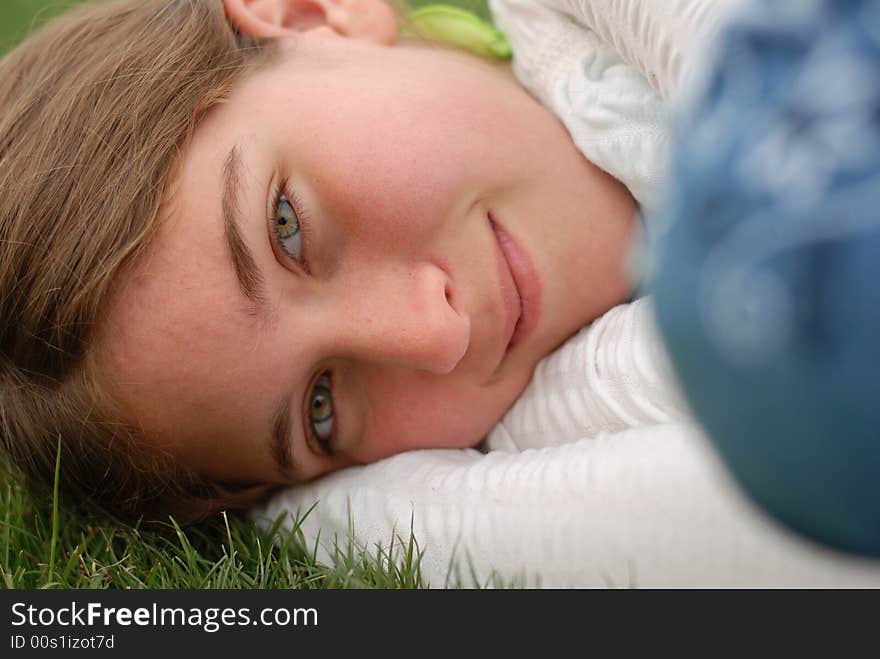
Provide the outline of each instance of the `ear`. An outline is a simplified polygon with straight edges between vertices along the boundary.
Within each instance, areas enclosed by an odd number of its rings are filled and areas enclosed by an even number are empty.
[[[257,38],[282,37],[306,31],[326,32],[345,37],[370,40],[378,43],[392,45],[397,39],[397,19],[393,9],[385,0],[224,0],[227,17],[239,31]]]

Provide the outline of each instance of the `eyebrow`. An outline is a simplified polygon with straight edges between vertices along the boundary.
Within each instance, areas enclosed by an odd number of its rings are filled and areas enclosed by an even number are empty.
[[[291,410],[288,399],[284,399],[278,407],[274,416],[270,449],[276,465],[281,475],[286,479],[290,477],[292,472],[296,471],[291,448],[289,437],[291,417]]]
[[[224,225],[224,235],[231,262],[238,281],[240,291],[248,303],[248,314],[257,317],[265,317],[267,313],[264,278],[245,239],[241,228],[244,223],[239,205],[242,185],[241,180],[242,163],[238,145],[233,145],[225,157],[222,170],[223,185],[222,200],[222,210]],[[291,472],[296,472],[289,436],[291,424],[291,413],[289,399],[285,398],[278,406],[273,418],[270,451],[277,468],[283,478],[289,479]]]
[[[222,175],[223,179],[222,208],[224,223],[224,234],[228,250],[241,293],[249,302],[249,312],[256,316],[264,316],[266,309],[264,289],[264,278],[245,240],[241,229],[243,222],[239,205],[241,190],[241,162],[240,151],[237,145],[233,145],[224,159]]]

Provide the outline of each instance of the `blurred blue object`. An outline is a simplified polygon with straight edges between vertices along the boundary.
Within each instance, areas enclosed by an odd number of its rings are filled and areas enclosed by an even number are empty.
[[[748,3],[720,35],[715,58],[702,90],[678,122],[678,140],[666,200],[649,225],[661,228],[651,248],[653,271],[647,287],[656,296],[659,325],[686,393],[698,417],[739,482],[753,498],[780,521],[814,539],[851,552],[880,556],[880,0],[776,0]]]

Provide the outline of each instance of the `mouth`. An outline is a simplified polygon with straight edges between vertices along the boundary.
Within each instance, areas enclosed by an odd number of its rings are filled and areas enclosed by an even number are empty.
[[[539,307],[541,287],[536,270],[528,254],[520,245],[496,220],[493,214],[489,211],[489,220],[504,262],[501,284],[503,298],[507,309],[508,321],[505,336],[509,336],[505,350],[505,355],[530,335],[537,326],[539,317]]]

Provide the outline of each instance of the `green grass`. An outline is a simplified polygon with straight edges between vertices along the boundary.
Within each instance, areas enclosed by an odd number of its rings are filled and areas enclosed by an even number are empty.
[[[68,510],[56,497],[47,502],[32,498],[8,472],[3,473],[0,495],[0,587],[36,589],[49,588],[195,589],[290,588],[304,589],[359,588],[408,589],[426,587],[419,570],[419,553],[415,542],[369,555],[352,547],[338,548],[332,566],[318,562],[315,547],[307,547],[296,524],[292,533],[282,528],[280,519],[266,533],[244,517],[223,513],[210,520],[183,528],[170,518],[165,524],[127,526],[111,522],[94,512]],[[392,553],[397,561],[387,560]]]
[[[25,36],[34,28],[45,22],[48,18],[83,0],[0,0],[0,54],[2,54]]]
[[[58,460],[51,501],[33,497],[0,462],[0,589],[419,589],[434,586],[453,588],[520,588],[526,584],[518,579],[503,579],[494,573],[481,583],[465,563],[452,564],[445,584],[430,584],[423,579],[420,568],[421,554],[417,540],[411,537],[405,542],[391,536],[383,547],[355,548],[352,543],[336,544],[329,566],[317,560],[317,544],[308,545],[299,527],[305,517],[293,520],[289,527],[281,516],[266,530],[244,516],[223,512],[204,522],[182,527],[172,517],[163,523],[129,526],[109,520],[98,512],[79,505],[73,509],[59,500],[58,483],[63,467]]]

